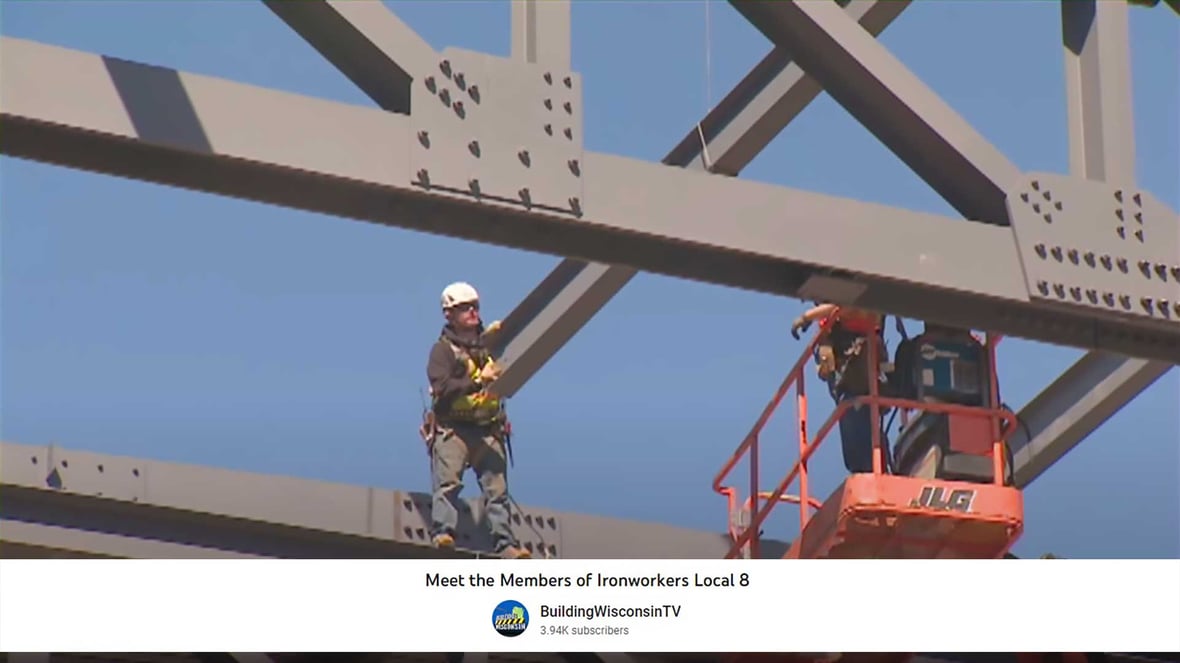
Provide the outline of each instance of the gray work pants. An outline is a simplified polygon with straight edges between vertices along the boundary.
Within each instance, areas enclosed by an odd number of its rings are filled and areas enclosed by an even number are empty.
[[[431,451],[432,487],[432,537],[445,533],[454,536],[458,525],[457,499],[463,487],[462,476],[468,464],[473,469],[481,489],[485,517],[497,552],[517,543],[510,526],[510,509],[507,485],[507,463],[504,443],[491,428],[468,425],[455,425],[450,427],[440,426],[436,432]]]

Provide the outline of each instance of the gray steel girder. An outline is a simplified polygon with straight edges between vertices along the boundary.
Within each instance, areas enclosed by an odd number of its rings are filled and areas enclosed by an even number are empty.
[[[973,223],[952,223],[944,217],[590,152],[577,161],[560,159],[578,151],[576,134],[554,144],[531,133],[548,111],[512,114],[511,104],[526,104],[536,69],[509,70],[489,56],[472,57],[473,73],[504,77],[507,96],[482,95],[498,124],[492,129],[459,130],[451,117],[463,114],[452,105],[424,103],[411,117],[326,101],[4,37],[0,62],[0,150],[9,155],[523,249],[623,265],[684,278],[796,297],[814,275],[836,275],[865,286],[857,304],[903,315],[1035,339],[1171,361],[1180,360],[1180,323],[1063,303],[1031,301],[1011,228]],[[1059,224],[1102,224],[1111,211],[1072,208]],[[1063,200],[1107,185],[1075,181],[1058,193]],[[550,127],[560,130],[579,124],[571,104]],[[558,103],[576,93],[576,84],[552,95],[539,85],[541,97]],[[474,134],[491,155],[470,154]],[[830,243],[831,236],[860,237],[857,243]],[[526,135],[538,140],[521,149],[512,140]]]
[[[571,0],[515,0],[511,6],[512,34],[512,59],[533,63],[540,63],[561,70],[570,70],[571,48]]]
[[[1012,224],[1030,297],[1171,320],[1180,319],[1180,246],[1175,213],[1145,194],[1134,192],[1134,137],[1131,107],[1129,52],[1125,3],[1062,2],[1062,13],[1068,95],[1072,179],[1054,175],[1013,175],[1015,168],[878,42],[861,33],[827,3],[792,2],[767,3],[734,0],[732,4],[776,45],[790,49],[804,69],[821,81],[829,93],[966,217]],[[1027,484],[1158,378],[1171,366],[1128,358],[1122,367],[1111,354],[1090,352],[1036,398],[1019,415],[1030,426],[1014,440],[1018,477]],[[1087,218],[1060,219],[1065,208],[1096,212]],[[1074,186],[1084,179],[1110,182],[1107,188]],[[1089,394],[1084,408],[1077,401],[1078,393]],[[1072,379],[1094,378],[1074,385]]]
[[[388,111],[408,114],[411,109],[411,83],[435,67],[438,53],[381,2],[354,2],[342,0],[318,0],[295,2],[280,0],[263,0],[265,5],[285,22],[381,107]],[[375,62],[385,63],[378,68],[371,65]]]
[[[1027,486],[1136,396],[1166,373],[1172,365],[1095,352],[1090,352],[1068,369],[1040,394],[1032,399],[1019,413],[1020,424],[1009,443],[1013,451],[1014,484],[1022,488]]]
[[[885,46],[862,29],[833,3],[821,2],[731,0],[731,4],[774,44],[788,50],[803,69],[816,80],[842,106],[967,219],[1006,225],[1009,219],[1004,205],[1007,190],[1020,176],[1021,171],[899,61]]]
[[[1076,177],[1109,182],[1131,190],[1135,181],[1135,141],[1131,91],[1130,50],[1126,3],[1089,0],[1062,0],[1061,8],[1070,150],[1070,172]],[[1173,365],[1090,351],[1025,406],[1019,414],[1022,424],[1012,441],[1016,485],[1027,486],[1119,410],[1166,373]],[[1080,257],[1085,266],[1073,269],[1075,254],[1054,242],[1041,244],[1018,230],[1023,250],[1032,261],[1033,270],[1047,276],[1058,275],[1071,284],[1066,295],[1066,284],[1056,279],[1044,279],[1045,296],[1084,296],[1093,305],[1143,307],[1152,305],[1166,309],[1177,294],[1165,292],[1166,284],[1159,276],[1171,267],[1151,260],[1154,244],[1175,243],[1177,231],[1164,212],[1144,215],[1143,202],[1125,189],[1118,199],[1093,201],[1117,210],[1115,222],[1104,228],[1087,228],[1099,244],[1103,235],[1132,255],[1096,256],[1084,251]],[[1157,293],[1143,295],[1138,302],[1126,294],[1092,288],[1086,268],[1097,259],[1104,269],[1127,271],[1130,281],[1141,280]],[[1051,224],[1041,225],[1032,220],[1033,235],[1046,231]],[[1047,214],[1057,206],[1042,199]],[[1053,250],[1052,261],[1039,255]],[[1024,205],[1023,214],[1039,212]],[[1064,250],[1066,260],[1055,263]]]
[[[776,47],[766,56],[665,156],[663,164],[735,176],[823,91],[817,82],[804,73],[785,50]],[[566,258],[504,319],[504,328],[493,349],[508,365],[498,383],[503,395],[512,396],[633,278],[637,270],[629,266],[589,263]],[[847,4],[847,13],[871,34],[878,35],[910,4],[908,0],[856,0]]]
[[[163,462],[79,450],[0,442],[0,556],[85,556],[127,558],[385,558],[466,557],[487,555],[492,546],[481,520],[479,498],[468,499],[461,504],[457,554],[432,549],[429,539],[429,494],[382,489]],[[579,559],[713,559],[723,557],[732,542],[727,534],[520,506],[514,508],[513,527],[522,545],[539,557]],[[766,557],[783,555],[786,549],[785,541],[762,542]]]

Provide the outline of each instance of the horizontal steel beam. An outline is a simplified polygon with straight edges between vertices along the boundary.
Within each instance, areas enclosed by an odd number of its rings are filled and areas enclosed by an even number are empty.
[[[55,447],[34,446],[0,442],[0,556],[27,556],[29,551],[51,551],[52,555],[133,558],[387,558],[468,557],[485,554],[491,545],[478,525],[478,497],[463,503],[457,537],[462,551],[448,554],[431,548],[427,532],[430,497],[426,494],[389,490],[154,461]],[[641,522],[559,512],[523,505],[517,511],[516,536],[535,553],[571,559],[630,558],[643,559],[722,558],[731,543],[728,535]],[[787,544],[771,540],[768,556],[784,554]]]
[[[910,317],[1002,332],[1008,335],[1174,361],[1180,358],[1180,324],[1029,299],[1021,258],[1009,228],[951,222],[944,217],[590,152],[569,167],[579,179],[568,209],[518,204],[497,195],[482,195],[471,177],[472,192],[457,189],[466,173],[475,172],[502,191],[511,187],[492,154],[477,167],[455,161],[471,145],[463,134],[425,132],[414,118],[98,56],[23,40],[3,38],[0,62],[0,151],[14,156],[515,248],[561,255],[779,295],[819,297],[813,277],[831,275],[857,282],[863,289],[857,304]],[[565,181],[535,191],[561,191]],[[431,165],[414,173],[419,157]],[[856,242],[833,242],[832,237],[858,238]]]
[[[1021,171],[903,65],[885,46],[861,29],[845,12],[831,2],[731,0],[731,4],[773,43],[788,50],[803,69],[822,84],[827,92],[966,218],[1000,225],[1009,222],[1005,202],[1006,191],[1021,178]]]
[[[698,125],[688,130],[684,139],[662,160],[664,164],[735,176],[823,91],[781,48],[772,49]],[[497,341],[496,353],[504,358],[507,368],[499,383],[505,396],[512,396],[638,273],[633,267],[590,263],[566,258],[504,319],[504,332]],[[847,4],[847,13],[872,35],[878,35],[910,4],[908,0],[856,0]]]

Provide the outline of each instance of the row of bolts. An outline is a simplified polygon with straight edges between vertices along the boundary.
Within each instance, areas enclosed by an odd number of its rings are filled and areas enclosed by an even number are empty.
[[[1096,259],[1094,253],[1088,252],[1080,258],[1093,268],[1099,261],[1109,272],[1115,264],[1124,274],[1129,271],[1127,258],[1113,260],[1108,254]],[[1050,252],[1059,263],[1066,254],[1072,263],[1079,264],[1079,252],[1074,248],[1065,253],[1060,246],[1047,250],[1045,244],[1037,244],[1034,249],[1041,259],[1046,259]],[[1165,300],[1155,301],[1150,297],[1141,297],[1140,305],[1150,314],[1156,307],[1164,315],[1169,315],[1169,302]],[[1163,264],[1155,264],[1155,272],[1160,279],[1167,280],[1169,271],[1174,279],[1180,282],[1180,266],[1167,267]],[[1151,261],[1141,260],[1138,265],[1144,276],[1151,279],[1152,267]],[[1123,294],[1116,298],[1124,309],[1131,309],[1131,296]],[[1103,302],[1108,306],[1115,306],[1116,297],[1113,293],[1107,292],[1102,295]],[[1054,293],[1060,298],[1066,297],[1066,287],[1059,283],[1052,286]],[[1082,297],[1082,288],[1072,286],[1068,291],[1074,300],[1080,301]],[[1039,280],[1037,286],[1042,295],[1048,295],[1050,287],[1047,281]],[[1092,304],[1098,302],[1098,292],[1093,289],[1088,289],[1085,294]],[[1141,195],[1137,193],[1131,196],[1136,206],[1142,206]],[[1122,190],[1114,192],[1115,200],[1123,204],[1124,198]],[[1041,193],[1046,201],[1052,201],[1051,193],[1047,189]],[[1143,223],[1142,212],[1135,212],[1134,217],[1139,224]],[[1124,221],[1124,211],[1120,208],[1115,211],[1120,221]],[[1126,237],[1125,228],[1120,226],[1117,231],[1121,239]],[[1180,317],[1180,302],[1170,308]],[[1141,229],[1133,233],[1141,241],[1145,240]],[[1040,182],[1032,181],[1032,189],[1041,191]],[[1041,212],[1039,203],[1031,203],[1035,212]],[[1062,210],[1062,203],[1058,201],[1054,203],[1055,210]],[[1020,194],[1024,202],[1030,202],[1029,194]],[[1046,222],[1053,222],[1049,213],[1043,215]]]
[[[1059,246],[1047,249],[1044,243],[1035,245],[1036,254],[1042,259],[1046,259],[1051,254],[1059,263],[1067,257],[1075,265],[1079,264],[1079,260],[1084,260],[1088,266],[1093,267],[1100,262],[1106,270],[1110,271],[1116,266],[1124,273],[1129,273],[1129,261],[1125,258],[1112,259],[1111,256],[1105,254],[1098,258],[1092,252],[1088,252],[1079,258],[1080,254],[1075,248],[1066,252]],[[1169,269],[1167,265],[1160,263],[1154,264],[1154,270],[1160,279],[1167,281],[1169,270],[1174,279],[1180,282],[1180,266],[1174,266]],[[1145,277],[1150,278],[1152,273],[1152,263],[1147,260],[1140,260],[1137,265]]]
[[[1150,297],[1142,297],[1139,301],[1144,310],[1149,313],[1153,312],[1157,306],[1161,314],[1168,316],[1170,311],[1180,317],[1180,303],[1175,303],[1169,311],[1169,301],[1162,299],[1156,302]],[[1116,298],[1125,310],[1131,308],[1131,296],[1123,294]],[[1113,293],[1107,292],[1102,295],[1102,301],[1112,308],[1115,304],[1116,297]],[[1066,287],[1062,284],[1053,284],[1053,290],[1059,298],[1065,298]],[[1040,280],[1038,284],[1038,288],[1042,295],[1048,295],[1050,289],[1047,281]],[[1074,300],[1080,301],[1082,292],[1080,287],[1072,287],[1068,290]],[[1097,303],[1098,299],[1097,291],[1093,289],[1088,289],[1085,294],[1091,303]]]
[[[1065,254],[1076,265],[1079,261],[1079,253],[1075,248],[1063,253],[1062,247],[1055,247],[1047,252],[1044,244],[1039,244],[1034,248],[1040,258],[1045,259],[1050,252],[1059,263]],[[1155,306],[1164,315],[1169,315],[1169,304],[1167,300],[1156,302],[1150,297],[1140,298],[1140,305],[1150,314]],[[1107,270],[1111,270],[1115,264],[1124,273],[1128,273],[1129,269],[1127,258],[1112,259],[1109,255],[1104,255],[1097,259]],[[1154,272],[1162,279],[1166,280],[1170,271],[1173,278],[1180,282],[1180,266],[1168,267],[1163,264],[1156,264]],[[1137,263],[1144,276],[1150,279],[1152,272],[1152,265],[1150,261],[1142,260]],[[1107,292],[1101,297],[1107,306],[1114,307],[1116,298],[1113,293]],[[1120,295],[1117,299],[1124,309],[1130,309],[1130,295]],[[1080,301],[1082,294],[1081,287],[1072,287],[1069,291],[1074,301]],[[1082,258],[1091,268],[1096,265],[1095,255],[1087,252]],[[1065,285],[1055,284],[1052,288],[1059,298],[1065,298]],[[1048,281],[1040,280],[1037,285],[1042,295],[1047,295],[1049,291]],[[1097,303],[1098,295],[1096,290],[1090,289],[1085,292],[1091,303]],[[1176,303],[1171,309],[1180,317],[1180,303]]]

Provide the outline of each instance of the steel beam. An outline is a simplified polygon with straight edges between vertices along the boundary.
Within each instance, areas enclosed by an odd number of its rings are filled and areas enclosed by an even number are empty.
[[[0,558],[37,556],[141,558],[392,558],[467,557],[483,555],[492,547],[479,525],[479,498],[462,503],[457,538],[465,550],[448,554],[431,548],[427,534],[430,495],[145,460],[62,448],[4,443],[0,445]],[[523,505],[515,510],[514,528],[522,544],[535,552],[568,559],[640,559],[721,558],[732,543],[728,535],[657,524],[565,513]],[[780,541],[762,542],[768,556],[782,556],[787,544]]]
[[[503,174],[492,154],[473,166],[448,156],[467,152],[468,137],[443,131],[427,136],[414,118],[93,55],[18,39],[3,38],[0,62],[0,150],[9,155],[406,228],[787,296],[819,296],[812,287],[816,276],[835,275],[860,285],[860,306],[972,328],[989,328],[1009,335],[1172,361],[1180,357],[1180,322],[1031,299],[1011,229],[982,224],[954,223],[943,217],[587,151],[576,169],[582,198],[569,200],[574,211],[530,205],[452,188],[473,172],[492,178]],[[1177,226],[1147,193],[1142,194],[1155,224]],[[1077,202],[1069,207],[1082,223],[1103,212]],[[412,170],[429,144],[432,174]],[[1096,191],[1082,188],[1079,199],[1107,194],[1100,184]],[[829,242],[831,236],[858,237],[856,244]],[[1075,182],[1056,183],[1067,199]]]
[[[1157,362],[1147,362],[1099,352],[1090,352],[1068,369],[1042,392],[1031,400],[1019,413],[1021,425],[1010,441],[1013,450],[1014,482],[1019,487],[1027,486],[1135,397],[1167,372],[1171,365]]]
[[[827,3],[790,2],[772,3],[734,1],[734,5],[776,44],[790,48],[806,71],[819,79],[834,97],[964,215],[999,222],[1009,217],[996,211],[1014,175],[1014,167],[877,42],[862,35]],[[1133,144],[1126,31],[1125,3],[1062,2],[1070,108],[1071,161],[1075,175],[1100,180],[1116,172],[1119,185],[1133,187]],[[1020,413],[1031,429],[1014,443],[1020,480],[1029,482],[1169,369],[1169,364],[1132,359],[1115,371],[1109,355],[1090,354],[1066,374],[1075,378],[1093,375],[1102,382],[1087,383],[1083,392],[1093,394],[1086,407],[1079,406],[1071,381],[1059,379]]]
[[[997,224],[1007,224],[1006,192],[1021,177],[1021,171],[899,61],[886,47],[857,26],[838,6],[831,2],[731,0],[731,4],[773,43],[788,50],[803,69],[822,84],[825,90],[949,203],[968,219]]]
[[[381,107],[388,111],[408,114],[411,109],[411,87],[413,80],[437,67],[439,58],[435,50],[381,2],[356,2],[345,0],[305,0],[298,2],[283,0],[263,0],[265,5],[283,20]]]
[[[776,47],[764,57],[704,119],[686,132],[684,139],[662,160],[663,164],[735,176],[823,91],[817,82],[805,74],[785,50]],[[503,358],[507,367],[498,384],[505,396],[515,395],[523,385],[607,304],[638,272],[629,266],[596,264],[566,258],[504,319],[504,332],[498,337],[494,351]],[[849,16],[876,37],[909,5],[909,0],[856,0],[846,4]]]
[[[531,63],[542,63],[561,70],[570,69],[571,53],[571,0],[514,0],[511,4],[511,55],[515,59]]]
[[[823,86],[803,70],[786,49],[775,46],[701,122],[700,129],[707,140],[711,172],[736,176],[824,90]],[[850,21],[858,25],[869,37],[876,38],[910,5],[910,0],[852,0],[843,10]],[[684,137],[664,160],[665,164],[699,168],[703,167],[700,134],[695,126],[687,130]]]
[[[1123,2],[1100,2],[1096,0],[1063,0],[1060,4],[1064,48],[1071,173],[1084,178],[1132,185],[1135,181],[1135,143],[1127,4]]]
[[[1060,4],[1064,50],[1071,173],[1077,177],[1132,186],[1135,181],[1135,142],[1132,101],[1129,33],[1126,3],[1091,0],[1063,0]],[[1169,371],[1171,364],[1090,351],[1025,406],[1018,415],[1023,425],[1012,439],[1015,484],[1026,487],[1139,394]]]

